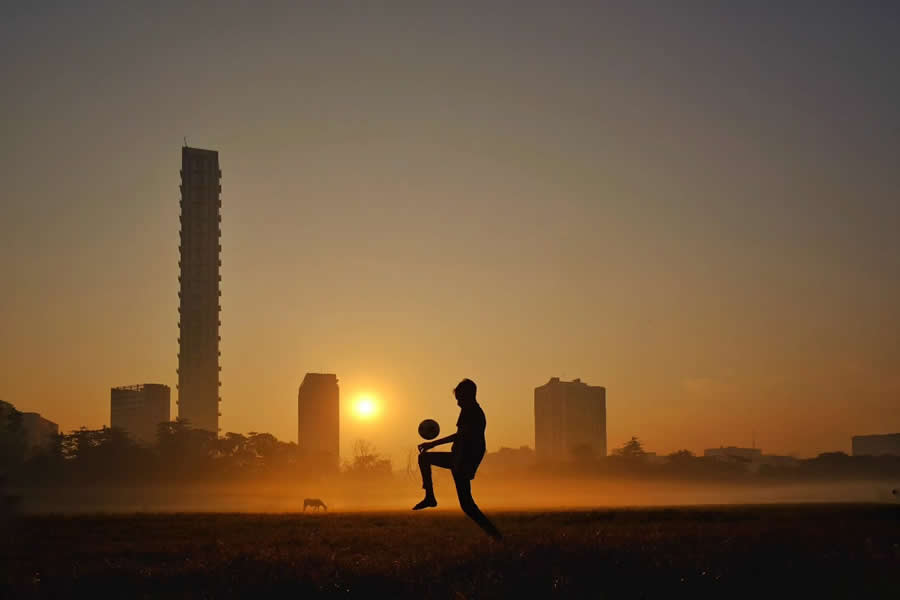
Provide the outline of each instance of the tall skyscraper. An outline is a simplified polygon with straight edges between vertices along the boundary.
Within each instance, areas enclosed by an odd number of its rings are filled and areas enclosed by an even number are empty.
[[[218,433],[219,401],[219,383],[220,269],[221,175],[217,151],[183,147],[181,175],[180,258],[178,389],[178,416],[196,428]]]
[[[111,388],[110,415],[110,427],[124,429],[138,442],[149,445],[155,444],[157,440],[157,428],[159,424],[170,421],[170,387],[160,384],[143,384]]]
[[[570,382],[560,381],[559,377],[553,377],[547,384],[534,388],[535,437],[535,451],[538,459],[544,461],[565,461],[587,454],[597,457],[607,456],[606,423],[606,391],[604,387],[591,386],[576,379]]]
[[[339,388],[336,374],[306,373],[298,392],[298,445],[301,452],[315,464],[335,468],[339,466]]]

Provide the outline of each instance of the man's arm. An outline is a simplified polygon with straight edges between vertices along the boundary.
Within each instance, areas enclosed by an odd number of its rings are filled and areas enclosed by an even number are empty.
[[[424,442],[418,446],[420,452],[425,451],[436,446],[451,443],[456,440],[458,434],[454,433],[446,437],[431,441]]]

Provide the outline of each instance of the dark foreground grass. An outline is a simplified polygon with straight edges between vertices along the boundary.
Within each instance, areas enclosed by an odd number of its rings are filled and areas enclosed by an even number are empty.
[[[590,511],[502,513],[494,516],[507,539],[494,544],[462,516],[454,513],[362,513],[305,515],[213,514],[154,514],[81,516],[30,516],[6,525],[0,550],[0,598],[66,597],[175,598],[298,598],[309,596],[385,598],[692,597],[900,598],[900,507],[883,505],[834,505],[655,509],[617,509]]]

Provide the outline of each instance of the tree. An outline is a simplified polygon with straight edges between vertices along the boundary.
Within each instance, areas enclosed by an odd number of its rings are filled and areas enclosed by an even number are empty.
[[[160,423],[157,428],[157,448],[163,470],[195,478],[210,473],[210,467],[217,450],[217,433],[192,428],[187,420],[179,419],[173,422]]]
[[[77,430],[62,436],[60,447],[62,462],[66,464],[68,471],[84,481],[125,480],[139,478],[153,465],[153,455],[151,451],[135,442],[124,429],[105,427],[93,430],[83,427]]]
[[[0,400],[0,474],[17,467],[24,461],[26,445],[22,413],[11,404]]]
[[[683,449],[670,454],[669,453],[668,458],[673,462],[687,462],[697,457],[692,452],[686,449]]]
[[[264,464],[269,464],[277,453],[280,442],[272,434],[266,433],[260,433],[252,432],[247,439],[247,444],[256,457],[261,460]]]
[[[391,463],[389,459],[384,459],[376,450],[374,444],[365,440],[359,439],[354,444],[353,460],[349,463],[345,463],[344,470],[351,474],[363,475],[382,474],[390,474],[391,470]]]
[[[242,434],[231,432],[227,432],[224,437],[217,439],[217,457],[224,460],[238,464],[242,461],[242,455],[245,451],[244,446],[247,438]]]
[[[614,455],[631,459],[643,458],[646,454],[640,441],[636,436],[632,436],[630,440],[625,443],[621,448],[614,450]]]

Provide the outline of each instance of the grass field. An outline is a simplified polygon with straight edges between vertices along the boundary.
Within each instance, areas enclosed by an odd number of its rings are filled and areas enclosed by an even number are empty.
[[[494,544],[458,512],[289,514],[152,514],[76,516],[27,516],[4,526],[0,550],[0,598],[75,597],[170,598],[285,597],[319,596],[355,598],[697,597],[900,598],[900,507],[887,505],[780,505],[759,506],[504,513],[493,515],[507,539]]]

